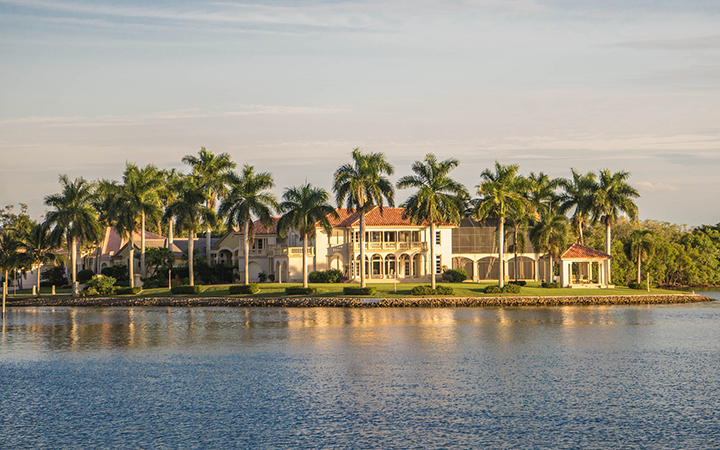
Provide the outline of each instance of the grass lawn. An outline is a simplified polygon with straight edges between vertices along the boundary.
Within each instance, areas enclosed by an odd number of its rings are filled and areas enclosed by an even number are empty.
[[[481,283],[465,282],[463,283],[441,283],[453,288],[455,297],[470,297],[555,296],[579,296],[588,295],[592,296],[613,295],[640,295],[649,294],[644,290],[635,290],[624,287],[617,287],[613,289],[573,289],[561,288],[555,289],[541,288],[539,282],[532,282],[522,288],[520,294],[484,294],[484,287],[495,283],[487,282]],[[377,293],[372,297],[389,298],[395,298],[412,297],[411,289],[419,284],[403,283],[398,283],[396,292],[395,285],[391,283],[368,283],[368,286],[376,287]],[[264,283],[259,285],[261,289],[259,293],[252,295],[254,297],[282,297],[286,296],[284,289],[289,286],[298,286],[298,283]],[[343,297],[343,287],[360,285],[353,282],[352,284],[313,284],[309,286],[317,288],[318,292],[314,297]],[[179,295],[176,297],[229,297],[228,289],[229,285],[206,286],[204,292],[193,295]],[[137,295],[119,296],[127,298],[132,297],[173,297],[168,288],[148,289]],[[15,295],[8,295],[8,300],[31,297],[31,290],[24,290]],[[682,291],[662,289],[651,289],[650,294],[676,294]],[[57,289],[56,298],[69,297],[71,293],[69,289]],[[49,289],[44,288],[42,292],[43,296],[50,296]]]

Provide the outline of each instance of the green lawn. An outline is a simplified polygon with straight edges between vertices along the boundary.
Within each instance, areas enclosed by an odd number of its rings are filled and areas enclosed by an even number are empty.
[[[635,290],[624,287],[617,287],[613,289],[569,289],[563,288],[555,289],[541,288],[539,282],[532,282],[522,288],[520,294],[484,294],[483,290],[486,286],[497,283],[486,282],[480,283],[465,282],[463,283],[441,283],[453,288],[455,297],[477,297],[486,296],[490,297],[535,296],[578,296],[589,295],[593,296],[610,295],[642,295],[648,293],[644,290]],[[373,297],[390,298],[412,297],[411,289],[419,284],[403,283],[394,284],[382,283],[378,284],[368,283],[368,285],[377,288],[377,294]],[[262,283],[260,293],[251,296],[256,297],[286,297],[284,289],[289,286],[298,286],[298,283]],[[343,297],[343,287],[360,285],[353,282],[353,284],[310,284],[319,290],[315,297]],[[228,285],[206,286],[204,292],[191,297],[224,297],[229,296]],[[168,297],[173,296],[167,288],[146,289],[136,297]],[[22,290],[16,295],[9,295],[8,300],[31,297],[31,290]],[[662,289],[651,289],[651,294],[675,294],[681,291]],[[56,289],[56,298],[70,297],[70,289]],[[50,296],[49,289],[42,288],[42,296]],[[187,297],[191,295],[179,295],[176,297]],[[134,297],[129,295],[124,297]]]

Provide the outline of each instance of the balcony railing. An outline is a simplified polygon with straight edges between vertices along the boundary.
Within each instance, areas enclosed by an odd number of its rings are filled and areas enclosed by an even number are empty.
[[[365,242],[366,250],[427,250],[428,247],[426,242]],[[353,250],[357,252],[360,250],[360,242],[353,242]]]

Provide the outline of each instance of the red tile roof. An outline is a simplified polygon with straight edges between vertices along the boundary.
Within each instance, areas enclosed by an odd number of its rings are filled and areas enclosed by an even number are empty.
[[[258,220],[253,223],[254,229],[254,235],[260,235],[277,234],[277,224],[279,220],[279,217],[272,217],[273,222],[269,229],[262,225],[259,220]],[[244,230],[240,229],[241,230],[235,230],[235,234],[242,235]]]
[[[101,254],[104,256],[111,256],[118,252],[127,242],[128,238],[122,238],[113,227],[106,227],[105,234],[101,248]],[[145,239],[165,239],[164,237],[146,230],[145,235]],[[139,245],[141,236],[140,232],[133,232],[133,240]]]
[[[573,243],[561,256],[561,259],[565,260],[576,259],[610,259],[611,256],[603,252],[581,245],[577,243]]]
[[[377,206],[365,214],[365,226],[411,226],[416,225],[408,218],[403,218],[404,208],[383,207],[382,210]],[[360,221],[360,214],[358,211],[350,212],[345,208],[339,208],[335,211],[338,213],[339,219],[329,217],[332,227],[349,227],[358,226]],[[428,225],[426,222],[421,225]]]

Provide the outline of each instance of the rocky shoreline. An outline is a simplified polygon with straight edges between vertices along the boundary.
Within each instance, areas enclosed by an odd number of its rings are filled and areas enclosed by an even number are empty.
[[[696,294],[657,294],[655,295],[606,295],[598,296],[496,297],[391,298],[288,297],[272,298],[250,297],[133,297],[123,298],[119,297],[67,298],[58,299],[52,298],[28,298],[8,301],[8,307],[69,306],[107,307],[112,306],[123,307],[146,306],[178,307],[201,306],[250,307],[333,307],[356,308],[379,307],[488,307],[596,305],[663,304],[703,302],[715,300],[708,297]]]

